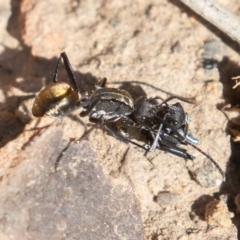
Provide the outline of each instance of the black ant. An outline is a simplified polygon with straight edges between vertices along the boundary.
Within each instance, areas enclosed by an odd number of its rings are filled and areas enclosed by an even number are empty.
[[[52,84],[44,88],[38,95],[35,100],[32,109],[33,116],[40,117],[46,115],[57,117],[62,115],[76,107],[81,107],[84,109],[80,114],[81,117],[88,116],[90,121],[94,123],[99,124],[104,127],[109,134],[126,143],[130,143],[146,151],[153,151],[157,148],[187,159],[194,160],[193,156],[187,153],[185,149],[179,147],[180,144],[186,145],[188,144],[192,146],[214,163],[224,178],[224,174],[220,167],[211,157],[194,145],[198,143],[198,140],[192,136],[188,129],[189,116],[184,110],[181,104],[177,103],[171,105],[167,103],[173,99],[178,99],[185,102],[192,103],[187,99],[176,96],[172,96],[165,100],[159,97],[151,98],[140,97],[135,102],[127,91],[115,88],[105,88],[107,78],[102,79],[99,85],[95,85],[95,91],[91,94],[78,86],[70,63],[66,54],[63,52],[60,56],[57,64]],[[62,58],[71,84],[64,82],[58,82],[58,68]],[[144,145],[132,141],[132,139],[142,141]],[[82,98],[79,97],[79,88],[83,93]],[[160,103],[153,103],[159,99],[163,101]]]

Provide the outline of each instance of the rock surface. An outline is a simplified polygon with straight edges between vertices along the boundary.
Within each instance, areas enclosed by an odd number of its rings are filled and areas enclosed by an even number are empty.
[[[227,104],[233,106],[239,104],[240,98],[234,93],[232,77],[240,75],[239,60],[239,46],[226,36],[177,1],[146,1],[140,0],[132,2],[123,1],[33,0],[2,0],[0,4],[0,69],[1,73],[0,88],[0,145],[0,201],[2,207],[0,211],[0,239],[169,239],[237,239],[239,226],[239,206],[235,206],[234,199],[240,191],[239,170],[239,143],[231,141],[227,130],[228,120],[219,108]],[[35,96],[45,85],[51,83],[57,60],[62,51],[67,52],[79,84],[89,91],[101,77],[108,77],[108,86],[124,88],[129,91],[135,99],[141,95],[166,98],[171,94],[187,97],[195,97],[196,105],[181,103],[191,117],[190,132],[201,141],[199,147],[212,156],[226,173],[226,182],[221,183],[221,176],[216,168],[199,152],[189,146],[187,151],[197,158],[191,162],[160,151],[156,151],[147,155],[132,146],[124,159],[127,146],[97,128],[92,131],[89,136],[75,143],[89,127],[89,119],[77,117],[81,109],[61,119],[52,119],[48,117],[37,119],[32,116],[31,107]],[[219,1],[235,14],[239,14],[240,6],[238,0],[230,1]],[[224,211],[227,224],[214,224],[219,213],[212,206],[220,206]],[[67,81],[67,75],[62,68],[59,74],[59,79]],[[218,196],[226,194],[228,199],[224,204]],[[160,90],[141,84],[140,82],[151,84]],[[59,160],[56,170],[54,165]],[[229,212],[234,212],[234,218]]]

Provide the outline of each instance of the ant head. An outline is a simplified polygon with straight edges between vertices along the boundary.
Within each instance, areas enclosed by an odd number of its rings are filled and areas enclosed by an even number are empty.
[[[179,128],[185,125],[186,119],[186,114],[181,104],[177,102],[177,103],[170,105],[169,105],[165,107],[165,111],[167,115],[167,121],[176,128]]]
[[[71,110],[77,105],[79,98],[78,94],[68,83],[62,82],[56,82],[47,86],[43,89],[40,92],[35,99],[33,105],[32,110],[32,114],[36,117],[40,117],[44,115],[48,115],[54,117],[58,117],[66,113]]]

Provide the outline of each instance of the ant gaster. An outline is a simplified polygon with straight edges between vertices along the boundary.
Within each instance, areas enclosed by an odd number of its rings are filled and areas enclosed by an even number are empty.
[[[186,159],[195,159],[192,155],[188,154],[186,150],[177,146],[180,144],[191,145],[212,161],[224,177],[224,173],[215,161],[211,157],[195,146],[199,142],[188,131],[189,116],[185,112],[181,104],[177,103],[170,105],[166,103],[175,98],[189,103],[187,99],[175,96],[172,96],[165,100],[159,97],[153,98],[149,98],[141,97],[134,102],[132,98],[128,92],[124,90],[113,88],[105,88],[107,78],[102,79],[99,85],[95,85],[95,91],[91,94],[78,86],[70,63],[66,54],[61,52],[56,68],[54,76],[53,83],[42,90],[35,99],[32,110],[33,115],[37,117],[43,116],[44,114],[55,117],[61,116],[75,107],[82,107],[84,110],[80,113],[80,117],[89,116],[89,121],[100,124],[106,129],[109,134],[126,143],[131,143],[138,147],[148,151],[153,151],[157,148],[161,150],[166,151]],[[58,68],[62,58],[71,84],[63,82],[58,82]],[[145,147],[131,140],[136,139],[144,142]],[[153,103],[158,99],[162,99],[162,103]],[[83,93],[81,99],[79,96],[79,88]]]
[[[66,54],[67,53],[62,53],[58,61],[53,79],[53,83],[41,90],[35,99],[32,109],[32,114],[36,117],[40,117],[46,114],[53,117],[58,117],[73,109],[77,105],[79,101],[79,93],[78,88],[74,74],[70,63]],[[63,82],[58,82],[58,70],[61,60],[61,56],[64,60],[65,70],[67,71],[70,82],[70,84]]]

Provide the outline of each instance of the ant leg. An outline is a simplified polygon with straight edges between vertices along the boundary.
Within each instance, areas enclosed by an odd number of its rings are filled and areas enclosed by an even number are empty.
[[[90,130],[85,131],[83,135],[77,140],[74,138],[70,138],[70,139],[66,147],[62,150],[60,154],[57,158],[55,162],[55,169],[56,171],[58,167],[61,160],[61,159],[65,153],[66,151],[69,147],[72,142],[79,142],[79,141],[84,139],[88,137],[89,134],[93,131],[96,126],[94,126],[89,129]]]
[[[98,84],[96,84],[89,82],[87,83],[95,87],[96,89],[97,90],[105,87],[107,80],[107,78],[103,78],[103,80],[102,78]]]
[[[121,164],[119,168],[119,172],[122,172],[122,170],[124,166],[124,164],[127,162],[125,161],[128,154],[128,152],[130,148],[130,146],[127,146],[127,148],[123,155],[122,160],[121,158],[120,164]]]
[[[173,131],[173,133],[174,133],[179,137],[182,144],[187,143],[198,144],[199,142],[199,140],[195,138],[192,134],[188,132],[188,126],[186,126],[186,127],[182,132],[182,134],[178,131],[171,125],[167,122],[166,123],[165,119],[158,116],[155,117],[163,124]]]
[[[151,152],[155,151],[156,147],[157,147],[157,143],[158,143],[161,130],[162,130],[163,125],[162,122],[159,126],[159,128],[156,136],[155,137],[154,141],[149,151]],[[164,118],[162,119],[165,121],[168,114],[169,113],[165,114]]]
[[[63,59],[64,65],[68,75],[72,88],[76,91],[78,91],[78,87],[76,81],[71,65],[66,53],[64,52],[62,52],[59,57],[55,71],[54,78],[53,77],[53,82],[57,82],[58,81],[57,76],[58,78],[58,73],[60,62],[61,64],[61,59]]]
[[[156,100],[159,99],[163,101],[165,100],[161,97],[157,96],[157,97],[147,99],[150,101]]]
[[[97,126],[96,125],[92,126],[89,130],[85,131],[85,133],[76,141],[79,142],[81,140],[86,139],[89,135]]]
[[[67,55],[65,52],[62,52],[60,55],[55,71],[54,78],[53,77],[53,82],[57,82],[58,81],[57,76],[58,78],[58,71],[61,60],[62,59],[63,59],[64,65],[70,81],[70,84],[74,91],[78,92],[79,90],[79,86],[77,84],[75,76],[73,72],[73,70]],[[80,87],[81,90],[86,93],[86,90]]]
[[[64,51],[60,56],[63,58],[64,65],[67,72],[68,76],[70,80],[71,85],[75,91],[78,91],[78,88],[74,73],[73,74],[73,70],[67,55]]]
[[[188,154],[186,150],[178,147],[176,146],[171,146],[173,147],[167,146],[160,145],[162,146],[158,147],[162,150],[178,156],[184,158],[184,159],[193,160],[195,157],[189,154]]]
[[[89,106],[87,110],[83,110],[80,114],[81,117],[85,117],[85,116],[89,115],[89,114],[93,109],[96,105],[97,103],[102,102],[97,100],[96,101],[92,103],[91,102],[91,101],[92,100],[88,100],[86,101],[81,101],[79,105],[81,107],[85,107],[89,105],[91,103],[91,105]]]
[[[58,60],[57,64],[53,78],[53,83],[56,83],[58,80],[58,74],[59,66],[61,62],[61,54]]]
[[[195,157],[189,154],[188,154],[186,150],[177,146],[180,143],[179,140],[174,137],[170,136],[172,135],[168,135],[164,134],[162,141],[160,138],[159,146],[158,148],[162,150],[166,151],[178,156],[186,159],[193,160],[194,158]],[[156,137],[155,140],[157,139]],[[161,125],[163,125],[162,123]],[[159,138],[158,139],[159,141]]]
[[[107,78],[103,78],[103,80],[102,78],[99,84],[100,87],[104,88],[106,84],[107,80]]]
[[[70,139],[66,147],[62,150],[60,154],[57,158],[54,165],[55,171],[56,171],[58,167],[61,160],[61,159],[65,153],[66,151],[69,147],[71,143],[75,141],[75,139],[71,138]]]
[[[107,124],[109,123],[107,123],[103,125],[106,130],[110,135],[123,142],[127,144],[131,143],[136,146],[146,151],[147,149],[141,145],[125,137],[118,133]]]

